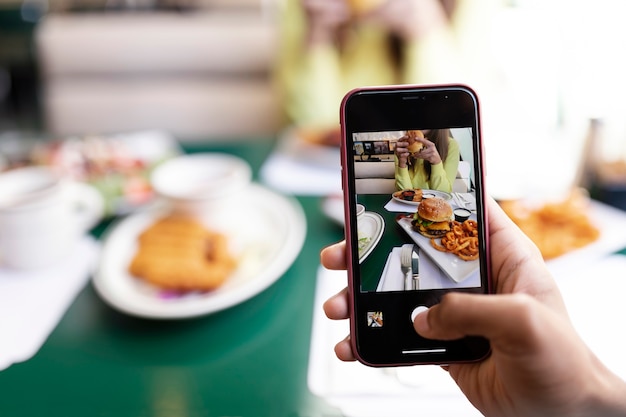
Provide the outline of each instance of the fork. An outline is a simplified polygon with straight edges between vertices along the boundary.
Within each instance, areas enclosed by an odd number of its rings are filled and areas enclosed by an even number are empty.
[[[401,264],[401,270],[404,275],[404,290],[411,290],[413,286],[412,283],[412,260],[413,244],[404,244],[401,248],[400,258]]]

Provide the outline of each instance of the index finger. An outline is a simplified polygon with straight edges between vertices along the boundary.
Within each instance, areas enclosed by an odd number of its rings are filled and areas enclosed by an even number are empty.
[[[347,270],[346,249],[346,244],[345,240],[344,240],[328,246],[322,249],[320,256],[321,264],[325,267],[332,270]]]

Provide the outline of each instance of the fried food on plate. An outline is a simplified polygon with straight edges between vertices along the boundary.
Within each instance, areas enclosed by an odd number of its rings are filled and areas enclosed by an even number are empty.
[[[589,197],[575,192],[562,201],[548,202],[537,207],[532,207],[520,201],[504,201],[499,203],[507,214],[538,247],[546,260],[555,258],[573,250],[583,247],[597,240],[600,235],[599,229],[593,224],[589,215]]]
[[[394,197],[401,200],[414,202],[418,202],[422,201],[423,191],[422,189],[404,189],[406,190],[397,191],[393,193]]]
[[[219,287],[233,271],[236,265],[235,259],[229,254],[227,237],[222,234],[210,230],[197,220],[185,217],[175,216],[170,216],[159,219],[142,232],[138,238],[138,249],[133,258],[129,267],[129,272],[133,275],[161,288],[179,291],[208,291]]]
[[[430,241],[432,246],[439,251],[455,254],[461,259],[465,261],[470,261],[478,259],[479,255],[477,221],[469,219],[462,223],[457,221],[451,221],[451,231],[447,232],[441,239],[439,244],[433,237]]]

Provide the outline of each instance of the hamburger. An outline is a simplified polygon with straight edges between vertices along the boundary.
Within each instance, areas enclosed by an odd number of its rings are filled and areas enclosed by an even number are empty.
[[[451,206],[445,199],[438,197],[431,197],[421,201],[415,214],[412,221],[412,225],[415,230],[422,235],[429,238],[437,238],[442,236],[451,230],[450,224],[453,217],[453,211]]]
[[[407,149],[412,155],[421,151],[423,147],[423,145],[421,142],[417,142],[417,140],[407,147]]]
[[[418,138],[424,139],[425,137],[422,131],[420,130],[408,130],[407,132],[407,136],[410,138],[414,139],[420,137]]]
[[[382,0],[349,0],[349,5],[352,12],[355,16],[361,16],[368,13],[382,5],[385,2]]]
[[[424,139],[424,135],[422,131],[420,130],[408,130],[406,136],[414,141],[408,146],[407,150],[412,154],[419,153],[417,152],[421,151],[424,145],[420,142],[414,139],[419,138]]]

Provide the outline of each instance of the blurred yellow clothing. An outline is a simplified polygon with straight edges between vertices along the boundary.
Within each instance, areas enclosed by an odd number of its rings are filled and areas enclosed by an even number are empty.
[[[395,156],[395,182],[397,190],[414,189],[429,189],[447,192],[451,192],[457,173],[460,157],[459,147],[457,141],[449,137],[448,153],[446,159],[440,163],[431,166],[430,178],[425,169],[423,159],[415,159],[413,165],[401,169],[398,165],[398,160]]]
[[[383,28],[361,23],[350,29],[340,51],[333,45],[325,44],[307,48],[304,41],[306,22],[299,0],[286,0],[283,5],[281,45],[281,53],[276,73],[286,123],[302,126],[327,127],[337,127],[339,122],[339,108],[342,97],[351,89],[362,86],[415,83],[468,82],[472,58],[482,59],[474,53],[488,41],[484,26],[490,26],[492,11],[499,0],[460,0],[448,26],[434,31],[418,41],[409,42],[402,45],[402,68],[397,68],[389,47],[388,34]]]

